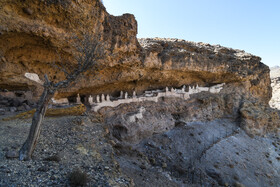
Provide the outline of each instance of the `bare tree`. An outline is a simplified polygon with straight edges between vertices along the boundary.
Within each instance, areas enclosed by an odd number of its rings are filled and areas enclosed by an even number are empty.
[[[74,37],[73,53],[74,61],[75,61],[74,65],[70,65],[70,63],[66,64],[58,64],[54,63],[56,68],[62,71],[65,75],[65,80],[60,81],[56,82],[49,80],[47,75],[44,76],[45,80],[43,86],[44,86],[44,90],[38,102],[36,110],[32,119],[32,123],[29,134],[27,139],[21,148],[19,152],[19,160],[30,160],[34,150],[40,134],[43,120],[50,100],[58,89],[68,87],[72,83],[81,75],[88,70],[97,67],[93,65],[95,65],[98,59],[102,58],[103,51],[101,46],[98,42],[98,40],[86,34],[80,41],[78,37]]]

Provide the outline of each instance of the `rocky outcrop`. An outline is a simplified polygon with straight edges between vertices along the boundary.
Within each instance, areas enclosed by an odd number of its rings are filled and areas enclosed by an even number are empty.
[[[259,61],[261,61],[260,57],[252,55],[240,50],[235,50],[230,48],[226,48],[219,45],[212,46],[208,44],[189,42],[184,40],[172,39],[141,39],[139,40],[146,52],[146,58],[144,62],[145,66],[155,68],[157,67],[163,70],[179,71],[174,76],[178,77],[177,82],[180,82],[180,76],[184,78],[182,81],[188,80],[189,84],[196,82],[203,84],[210,84],[223,82],[227,83],[240,82],[246,86],[250,95],[261,98],[265,101],[268,102],[271,96],[271,89],[269,85],[270,81],[269,76],[269,68]],[[186,73],[182,75],[179,73]]]
[[[240,110],[241,116],[241,126],[245,129],[247,133],[251,134],[264,135],[268,132],[278,131],[276,130],[280,128],[280,113],[278,110],[271,108],[267,105],[261,104],[263,103],[245,101],[247,102],[244,102]]]
[[[278,66],[277,66],[270,68],[271,85],[272,89],[272,97],[269,103],[272,108],[280,109],[280,67]]]
[[[269,73],[268,67],[261,63],[259,57],[238,50],[201,43],[197,43],[174,39],[141,39],[137,40],[137,23],[133,15],[127,14],[116,17],[109,15],[99,0],[91,1],[35,1],[27,0],[23,2],[19,1],[4,0],[0,2],[0,33],[1,71],[0,85],[2,89],[17,90],[32,90],[35,95],[39,93],[39,85],[28,80],[23,76],[26,72],[38,74],[41,80],[44,73],[48,73],[50,77],[56,80],[62,79],[63,75],[50,64],[54,61],[60,61],[58,55],[71,61],[71,54],[69,48],[71,41],[67,38],[72,35],[82,35],[86,33],[98,37],[104,45],[106,56],[99,63],[103,65],[98,72],[89,71],[86,77],[79,80],[70,88],[62,90],[56,95],[57,98],[73,96],[79,93],[83,96],[105,93],[117,94],[120,90],[142,92],[143,90],[163,88],[167,86],[179,87],[183,85],[195,85],[208,86],[219,83],[239,83],[247,89],[244,95],[256,97],[267,103],[271,96]]]
[[[61,73],[50,64],[55,61],[61,61],[61,59],[68,59],[71,63],[71,50],[69,50],[69,36],[79,36],[85,34],[91,35],[104,44],[105,51],[111,54],[102,60],[109,67],[123,63],[125,64],[128,58],[130,63],[139,61],[139,57],[141,48],[136,38],[137,28],[137,24],[133,15],[127,14],[117,17],[109,15],[102,4],[99,0],[89,1],[72,1],[70,0],[56,1],[49,0],[45,1],[34,1],[30,0],[24,1],[17,1],[5,0],[0,2],[0,59],[1,63],[0,72],[1,72],[0,85],[1,89],[16,90],[32,90],[37,97],[39,91],[35,92],[39,86],[23,77],[26,72],[33,73],[37,73],[43,81],[43,74],[47,73],[53,80],[58,80],[63,78],[63,74]],[[109,80],[102,78],[107,75],[108,70],[104,69],[100,72],[96,73],[96,76],[90,75],[90,83],[87,82],[88,78],[82,80],[70,90],[64,90],[60,93],[66,93],[66,95],[72,95],[74,91],[84,93],[82,89],[88,86],[91,87],[97,87],[102,85]]]
[[[73,86],[59,91],[56,95],[57,99],[67,97],[70,101],[80,92],[82,102],[91,94],[94,99],[97,94],[109,94],[115,97],[119,96],[120,91],[128,92],[130,96],[134,90],[137,95],[141,95],[143,91],[161,89],[168,87],[180,88],[184,85],[191,86],[197,85],[207,87],[222,83],[226,84],[224,91],[214,100],[225,102],[235,118],[244,101],[257,100],[266,106],[271,98],[271,91],[269,72],[269,68],[261,62],[261,58],[242,51],[220,46],[175,39],[163,39],[159,38],[137,39],[137,23],[133,15],[127,14],[115,17],[107,13],[105,8],[99,0],[91,1],[82,1],[66,0],[60,1],[2,0],[0,4],[0,71],[1,75],[0,82],[0,88],[10,91],[29,91],[33,93],[33,97],[37,98],[41,91],[41,85],[26,78],[26,73],[37,73],[42,81],[46,72],[54,81],[63,79],[64,75],[51,65],[55,61],[63,64],[65,58],[69,63],[73,63],[73,54],[71,48],[73,43],[72,36],[82,36],[87,33],[103,44],[105,56],[98,63],[99,67],[97,71],[89,70],[85,76],[76,81]],[[206,98],[202,97],[196,102],[210,103],[207,93]],[[222,109],[218,112],[223,114]]]
[[[73,63],[71,36],[90,34],[103,44],[106,56],[98,62],[98,70],[91,69],[72,86],[57,93],[54,104],[63,105],[69,102],[84,103],[90,98],[90,103],[100,107],[78,120],[72,117],[60,117],[67,115],[83,114],[87,107],[80,105],[70,108],[49,109],[47,115],[60,116],[59,120],[50,118],[44,122],[42,136],[35,151],[35,160],[30,162],[7,162],[1,159],[5,164],[0,171],[0,184],[6,185],[68,185],[65,176],[75,166],[80,165],[89,175],[92,185],[103,186],[174,186],[243,186],[271,186],[279,184],[279,134],[273,135],[268,133],[279,129],[279,111],[272,109],[268,106],[272,91],[270,85],[269,68],[261,62],[261,58],[242,51],[220,46],[175,39],[152,38],[144,39],[136,39],[137,23],[133,15],[127,14],[116,17],[109,15],[99,0],[41,0],[37,1],[25,0],[1,0],[0,5],[0,96],[0,114],[6,115],[6,111],[16,106],[18,111],[22,105],[39,96],[41,91],[41,80],[46,72],[53,81],[63,79],[63,74],[52,66],[52,62],[64,63],[63,58],[69,63]],[[34,109],[6,119],[0,130],[2,147],[10,146],[10,142],[20,144],[28,131],[27,121],[19,122],[20,118],[32,117]],[[166,92],[165,87],[183,91],[183,84],[187,88],[183,94],[190,93],[190,87],[197,86],[206,88],[183,97]],[[41,157],[49,158],[51,151],[56,154],[61,152],[63,156],[61,164],[48,164]],[[220,92],[211,92],[211,87],[224,83]],[[267,138],[248,136],[248,134],[264,135],[266,132]],[[102,94],[100,103],[95,100],[96,96]],[[143,91],[148,91],[150,96],[144,97]],[[157,90],[159,95],[154,96],[152,90]],[[4,150],[0,149],[0,156],[4,157]],[[128,92],[124,98],[118,94]],[[15,168],[7,172],[7,168]],[[30,81],[27,77],[37,81]],[[24,136],[18,136],[21,132]],[[247,134],[241,128],[246,130]]]

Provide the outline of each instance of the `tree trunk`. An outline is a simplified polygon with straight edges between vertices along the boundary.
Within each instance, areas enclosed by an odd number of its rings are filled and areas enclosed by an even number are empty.
[[[30,160],[40,134],[42,122],[44,118],[48,104],[51,98],[53,97],[54,93],[53,91],[50,91],[48,87],[44,87],[44,91],[40,98],[35,114],[33,116],[32,121],[32,125],[31,125],[29,134],[27,139],[23,145],[19,152],[19,159],[22,160]]]

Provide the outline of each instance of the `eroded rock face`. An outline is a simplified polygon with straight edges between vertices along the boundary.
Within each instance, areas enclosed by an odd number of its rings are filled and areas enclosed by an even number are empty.
[[[242,106],[240,110],[242,122],[241,120],[241,126],[245,129],[247,133],[251,134],[264,135],[268,132],[278,131],[276,130],[280,128],[280,114],[278,110],[276,109],[271,108],[267,105],[265,105],[261,103],[255,102],[245,101]]]
[[[131,95],[134,90],[138,95],[146,90],[163,89],[167,86],[179,88],[184,85],[191,86],[197,85],[202,86],[210,86],[221,83],[226,83],[226,89],[218,96],[201,95],[195,102],[204,103],[207,107],[201,107],[200,112],[194,113],[189,109],[193,106],[186,107],[181,101],[176,107],[185,109],[181,115],[185,121],[192,120],[192,114],[196,115],[195,120],[204,119],[206,114],[212,119],[219,116],[223,116],[225,109],[235,117],[244,101],[258,100],[262,105],[267,105],[271,97],[271,91],[269,72],[269,68],[261,62],[261,58],[242,51],[220,46],[175,39],[136,39],[137,23],[133,15],[127,14],[115,17],[107,13],[105,8],[99,0],[91,1],[82,1],[66,0],[60,1],[2,0],[0,4],[0,89],[31,91],[36,99],[42,91],[41,85],[26,78],[25,73],[36,73],[42,81],[44,73],[48,74],[51,80],[62,80],[65,76],[51,65],[55,61],[63,63],[61,59],[66,59],[72,64],[73,60],[71,49],[73,42],[71,36],[81,36],[85,34],[90,34],[103,44],[106,56],[98,62],[100,67],[98,71],[89,70],[84,77],[79,78],[73,86],[59,91],[56,95],[57,99],[67,97],[74,97],[79,93],[81,98],[92,95],[94,99],[97,94],[109,94],[113,96],[118,96],[121,90]],[[167,111],[165,118],[156,117],[158,133],[175,125]],[[124,123],[131,114],[125,114],[122,123],[121,132],[128,132],[128,139],[141,131],[136,133],[124,129],[137,127],[130,124]],[[143,124],[148,125],[149,120],[155,116],[151,113],[144,118]],[[211,108],[216,106],[222,107],[215,110]],[[169,106],[161,110],[168,111]],[[165,125],[159,121],[168,121]],[[140,140],[141,135],[133,141]],[[219,103],[212,106],[212,102]],[[114,119],[113,115],[107,118]],[[136,113],[139,108],[134,108]],[[146,134],[147,129],[142,134]]]
[[[234,93],[231,89],[231,86],[226,86],[217,94],[206,92],[201,92],[190,96],[190,99],[186,100],[179,98],[171,97],[167,98],[167,97],[162,98],[157,102],[144,102],[120,105],[115,108],[107,107],[102,108],[98,111],[104,118],[106,124],[110,130],[112,138],[116,141],[131,143],[137,143],[143,139],[153,136],[155,134],[160,134],[170,130],[177,126],[183,125],[188,122],[201,121],[211,121],[220,118],[230,118],[235,119],[239,117],[239,109],[243,102],[242,92],[235,91]]]
[[[242,51],[201,43],[197,43],[174,39],[141,39],[137,40],[137,23],[133,15],[127,14],[115,17],[108,14],[100,1],[93,1],[35,1],[27,0],[23,2],[19,1],[3,0],[0,4],[0,33],[1,71],[0,85],[2,89],[19,90],[32,90],[37,97],[40,92],[39,85],[26,79],[24,73],[37,73],[42,80],[44,73],[48,73],[55,80],[63,79],[63,75],[49,64],[54,61],[59,61],[58,54],[64,58],[71,60],[71,56],[68,37],[72,35],[82,35],[86,33],[96,36],[100,36],[100,42],[104,43],[106,55],[99,63],[105,65],[97,72],[89,71],[85,77],[80,79],[70,88],[59,91],[56,98],[73,96],[78,93],[82,95],[111,94],[117,94],[120,90],[141,92],[148,89],[164,88],[166,86],[180,87],[184,84],[207,86],[219,83],[242,83],[246,89],[245,95],[256,97],[267,103],[271,96],[269,73],[268,67],[261,63],[260,58]]]
[[[280,67],[278,66],[270,68],[271,85],[273,91],[272,92],[272,97],[269,103],[272,108],[280,109]]]
[[[171,70],[181,72],[185,72],[185,78],[182,74],[180,79],[178,78],[178,82],[188,80],[188,83],[191,84],[196,82],[202,84],[210,84],[222,82],[228,83],[235,82],[243,82],[252,96],[258,97],[267,102],[271,96],[271,89],[269,85],[270,81],[269,76],[269,70],[267,66],[260,62],[261,61],[260,57],[252,55],[240,50],[236,50],[218,45],[213,46],[205,43],[196,43],[183,40],[173,39],[157,39],[140,39],[139,41],[146,51],[146,57],[144,63],[145,67],[159,68],[166,71]],[[177,74],[176,74],[177,78],[181,76]]]
[[[67,58],[71,63],[71,50],[69,50],[69,36],[79,36],[86,33],[94,37],[98,35],[100,42],[104,43],[105,51],[111,54],[101,61],[110,67],[120,63],[125,63],[129,56],[129,62],[133,61],[135,62],[139,61],[140,47],[136,38],[137,29],[137,25],[133,15],[127,14],[117,17],[109,15],[102,4],[99,0],[89,1],[73,1],[69,0],[57,1],[33,1],[29,0],[25,1],[17,1],[5,0],[0,2],[0,57],[1,65],[0,70],[1,74],[0,83],[1,88],[12,90],[34,90],[39,86],[28,80],[24,76],[25,72],[33,73],[37,73],[43,81],[43,74],[47,73],[52,79],[57,80],[62,79],[63,75],[51,65],[52,62]],[[85,85],[93,86],[98,86],[108,80],[103,79],[104,75],[109,76],[104,70],[94,77],[90,74],[86,79],[82,80],[69,91],[65,90],[66,95],[70,95],[79,90],[85,88]],[[90,78],[90,84],[86,81]]]

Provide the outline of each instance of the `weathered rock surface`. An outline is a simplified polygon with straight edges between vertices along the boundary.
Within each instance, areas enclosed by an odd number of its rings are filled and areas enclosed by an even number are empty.
[[[5,88],[11,90],[32,90],[38,94],[34,89],[39,86],[23,77],[26,72],[37,73],[43,81],[42,75],[46,73],[53,79],[57,80],[64,77],[50,64],[55,61],[61,61],[63,58],[71,60],[71,50],[69,50],[69,36],[74,35],[80,36],[85,33],[92,35],[94,37],[100,36],[100,42],[104,42],[104,47],[110,54],[103,61],[108,65],[108,69],[104,69],[96,74],[96,76],[90,75],[85,79],[81,80],[79,84],[74,86],[72,91],[63,90],[70,95],[79,90],[82,94],[86,84],[90,87],[103,85],[109,79],[103,79],[104,75],[109,76],[106,72],[113,71],[112,67],[118,64],[125,64],[129,56],[129,62],[137,62],[140,54],[139,50],[141,49],[136,38],[137,29],[137,25],[133,15],[127,14],[117,17],[109,15],[102,4],[99,0],[89,1],[70,1],[66,0],[60,1],[33,1],[29,0],[25,1],[17,1],[5,0],[0,2],[0,54],[1,66],[0,70],[1,74],[0,83],[1,88]],[[90,76],[90,83],[87,81]]]
[[[264,135],[268,132],[275,131],[279,130],[280,126],[280,114],[279,110],[271,108],[267,105],[263,105],[262,103],[246,101],[247,102],[244,102],[240,110],[241,116],[241,125],[248,133],[260,135]]]
[[[79,93],[83,95],[94,95],[104,93],[117,94],[120,90],[132,92],[134,90],[141,92],[148,89],[163,88],[167,86],[179,87],[184,84],[188,85],[197,84],[204,86],[223,82],[228,83],[240,83],[247,87],[244,95],[256,97],[267,103],[271,96],[271,91],[268,67],[261,63],[259,57],[238,50],[201,43],[197,43],[174,39],[141,39],[137,40],[137,23],[133,15],[126,14],[122,16],[115,17],[108,14],[100,1],[29,1],[18,1],[5,0],[0,2],[0,31],[1,71],[0,85],[2,89],[19,90],[32,90],[37,96],[40,91],[37,84],[27,80],[24,76],[25,72],[36,73],[42,78],[43,73],[48,73],[52,78],[58,80],[64,76],[51,66],[52,61],[61,61],[58,55],[71,61],[71,53],[69,49],[69,36],[87,33],[95,36],[100,35],[100,42],[103,42],[107,56],[98,63],[105,65],[97,72],[89,71],[86,77],[81,79],[72,87],[59,92],[57,97],[73,96]]]
[[[278,66],[270,68],[271,85],[272,89],[272,97],[269,103],[272,108],[280,109],[280,67]]]
[[[127,91],[131,96],[133,91],[140,93],[146,90],[163,89],[167,86],[180,88],[184,85],[210,86],[221,83],[226,83],[220,93],[216,94],[205,92],[194,94],[187,100],[176,98],[164,98],[158,102],[143,102],[120,105],[114,108],[104,107],[96,113],[81,120],[70,117],[63,117],[59,119],[48,118],[43,127],[42,135],[34,154],[34,160],[29,163],[15,160],[5,160],[4,151],[0,151],[1,162],[0,175],[0,185],[16,185],[20,183],[27,186],[34,185],[68,185],[67,175],[75,166],[81,166],[89,175],[92,182],[89,186],[134,186],[183,186],[205,184],[205,186],[230,186],[241,184],[248,186],[275,186],[279,185],[279,132],[274,137],[271,132],[275,133],[279,127],[279,112],[268,107],[271,95],[269,68],[261,62],[260,58],[242,51],[220,46],[174,39],[136,39],[137,24],[133,15],[127,14],[116,17],[109,15],[100,1],[84,1],[64,0],[60,1],[2,0],[0,4],[0,87],[6,93],[5,98],[15,98],[18,91],[30,92],[36,99],[41,91],[40,85],[25,78],[25,72],[38,74],[41,80],[45,72],[54,80],[63,79],[63,75],[51,65],[54,60],[63,63],[61,59],[66,59],[72,64],[71,45],[73,41],[68,38],[74,35],[80,36],[86,33],[95,36],[104,46],[106,57],[98,62],[100,69],[94,73],[92,69],[71,87],[58,92],[55,98],[66,97],[70,99],[80,93],[82,102],[90,95],[107,94],[118,96],[120,91]],[[17,150],[23,141],[23,136],[18,136],[18,132],[27,135],[29,125],[17,119],[13,121],[2,122],[0,131],[1,135],[9,135],[8,141],[0,141],[1,146],[6,147],[15,143]],[[63,156],[59,163],[47,163],[42,159],[59,153]],[[21,107],[26,107],[11,99],[1,99],[2,106]],[[247,133],[261,135],[268,134],[269,138],[249,136],[240,127],[244,128]],[[5,115],[7,108],[0,108],[0,113]]]

